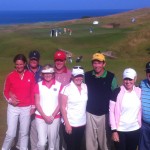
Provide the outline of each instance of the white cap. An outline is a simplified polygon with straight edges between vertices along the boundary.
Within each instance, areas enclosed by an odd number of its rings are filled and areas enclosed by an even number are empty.
[[[137,75],[136,71],[135,70],[131,68],[128,68],[124,70],[123,75],[123,79],[127,78],[134,79]]]
[[[72,70],[72,74],[74,77],[80,75],[84,76],[84,71],[82,67],[80,66],[74,66]]]
[[[44,69],[40,72],[45,73],[54,73],[54,68],[50,68],[46,69]]]

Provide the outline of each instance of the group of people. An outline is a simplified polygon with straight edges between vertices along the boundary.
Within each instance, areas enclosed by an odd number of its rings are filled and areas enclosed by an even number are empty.
[[[19,129],[16,147],[21,150],[25,150],[29,149],[34,150],[44,150],[47,148],[50,150],[81,150],[84,144],[86,145],[86,150],[110,150],[115,148],[115,150],[138,150],[148,150],[150,146],[150,140],[149,136],[150,128],[150,80],[150,61],[146,65],[146,74],[147,78],[141,82],[139,87],[135,87],[135,83],[137,78],[137,74],[135,70],[131,68],[126,68],[123,73],[123,77],[122,85],[118,87],[117,80],[113,73],[105,69],[106,63],[105,56],[99,52],[92,55],[91,63],[93,68],[91,71],[85,72],[82,66],[74,66],[70,71],[66,66],[66,53],[60,50],[56,51],[54,55],[54,65],[47,64],[43,67],[39,65],[40,55],[38,51],[34,50],[29,53],[29,63],[23,54],[19,54],[15,56],[13,61],[15,65],[15,69],[7,75],[4,86],[4,96],[8,103],[7,114],[7,132],[2,146],[2,150],[10,150],[12,146],[18,130]]]

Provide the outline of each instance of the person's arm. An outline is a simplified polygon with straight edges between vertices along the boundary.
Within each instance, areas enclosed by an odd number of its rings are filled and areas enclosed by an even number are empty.
[[[118,85],[116,77],[114,75],[113,81],[112,79],[111,89],[112,91],[118,87]]]
[[[64,120],[64,122],[66,133],[71,134],[72,132],[72,128],[68,120],[67,115],[66,107],[68,98],[66,95],[62,94],[61,93],[60,104],[60,108],[62,116]]]
[[[119,137],[118,133],[116,129],[118,128],[116,128],[115,115],[115,102],[111,100],[110,99],[109,108],[109,114],[110,120],[109,118],[112,132],[112,140],[116,142],[119,142]]]
[[[59,93],[58,100],[58,104],[56,108],[52,114],[51,118],[54,120],[55,116],[60,112],[60,103],[59,105],[60,99],[60,95]]]
[[[44,113],[42,108],[40,104],[40,98],[39,94],[35,94],[35,105],[37,110],[43,118],[45,121],[45,122],[49,124],[53,122],[53,118],[52,120],[50,116],[46,116],[45,113]]]
[[[31,76],[31,106],[35,108],[35,104],[34,93],[34,89],[36,84],[34,75],[32,73]]]
[[[31,80],[31,109],[30,113],[31,115],[35,113],[35,103],[34,90],[36,83],[35,85],[35,80],[34,75],[32,75]]]
[[[116,142],[119,142],[119,135],[117,131],[116,121],[115,110],[116,104],[117,96],[120,90],[120,88],[117,88],[114,92],[113,90],[109,103],[109,116],[110,124],[112,132],[112,140]]]
[[[54,119],[56,115],[60,112],[60,94],[63,87],[61,84],[58,97],[58,105],[54,111],[52,115],[53,120]]]
[[[18,105],[19,101],[20,102],[15,95],[15,94],[10,91],[11,87],[10,76],[7,76],[7,77],[4,84],[4,91],[3,92],[4,96],[8,103],[14,106]]]

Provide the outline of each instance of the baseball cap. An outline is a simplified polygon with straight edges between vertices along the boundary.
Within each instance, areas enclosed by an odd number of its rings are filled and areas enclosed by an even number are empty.
[[[137,75],[136,71],[135,70],[131,68],[128,68],[124,70],[123,75],[123,79],[127,78],[132,79],[134,79]]]
[[[29,55],[29,59],[35,59],[39,60],[40,59],[40,55],[38,51],[36,50],[34,50],[30,52]]]
[[[44,73],[54,73],[54,71],[55,73],[54,68],[43,68],[41,72]]]
[[[150,62],[147,62],[146,65],[146,70],[144,70],[148,73],[150,73]]]
[[[64,60],[62,61],[66,60],[66,53],[64,51],[60,50],[59,50],[55,52],[54,57],[54,61],[57,60]]]
[[[92,61],[95,60],[101,61],[105,61],[105,56],[103,54],[99,53],[95,53],[94,55],[93,53]]]
[[[72,74],[75,78],[75,76],[80,76],[78,75],[84,76],[84,71],[83,67],[79,66],[74,66],[72,70]]]

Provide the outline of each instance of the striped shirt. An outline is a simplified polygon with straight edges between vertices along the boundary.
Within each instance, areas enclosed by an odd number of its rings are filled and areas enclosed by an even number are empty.
[[[150,84],[148,80],[146,79],[144,80],[142,80],[140,84],[140,87],[142,91],[141,99],[142,101],[142,117],[143,121],[150,124]]]

